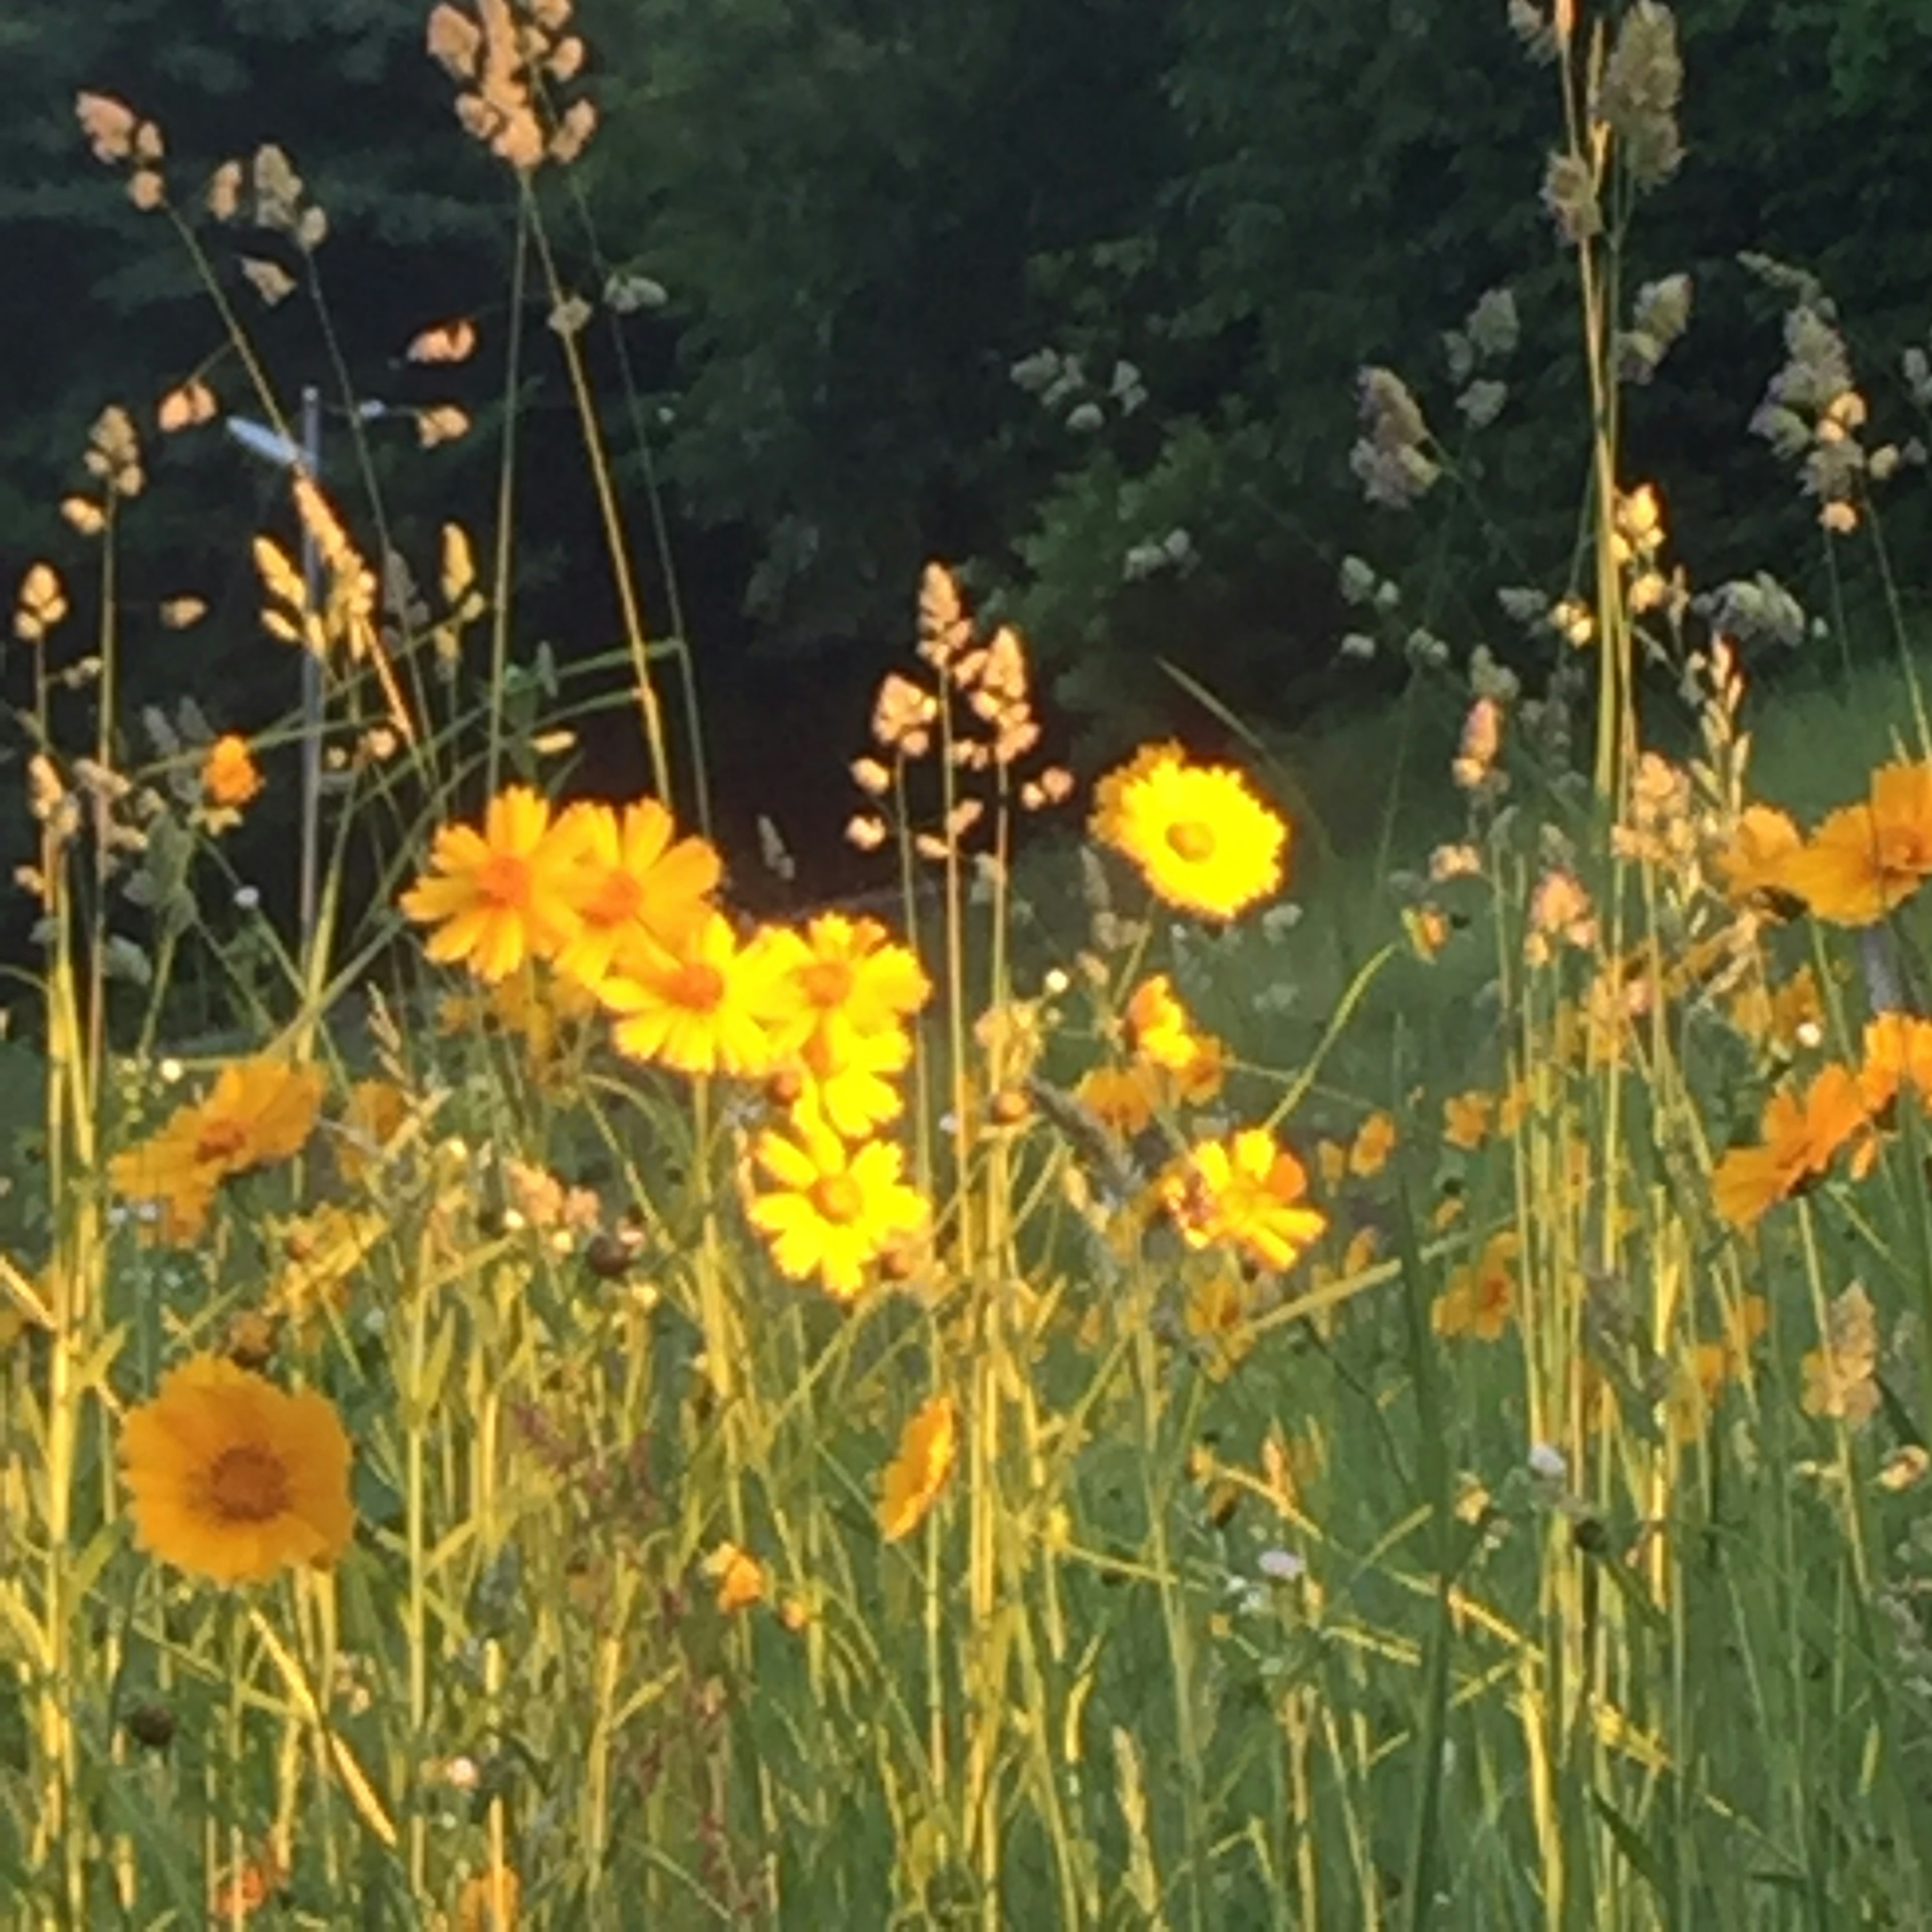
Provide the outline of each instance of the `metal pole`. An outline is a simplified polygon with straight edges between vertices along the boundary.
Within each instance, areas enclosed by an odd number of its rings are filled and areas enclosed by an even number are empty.
[[[323,666],[313,650],[302,651],[302,775],[298,916],[302,957],[306,963],[315,934],[319,897],[320,826],[324,716]],[[309,479],[319,484],[321,460],[322,410],[320,388],[309,385],[302,391],[302,460]],[[323,598],[322,561],[314,535],[304,519],[302,532],[302,571],[310,611],[320,611]]]

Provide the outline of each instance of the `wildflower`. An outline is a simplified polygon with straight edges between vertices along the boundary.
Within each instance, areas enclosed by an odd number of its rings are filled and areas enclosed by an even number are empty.
[[[1084,1076],[1074,1089],[1074,1097],[1105,1127],[1124,1138],[1131,1139],[1145,1130],[1154,1118],[1159,1100],[1156,1070],[1142,1063],[1124,1068],[1095,1067]]]
[[[1467,1090],[1444,1101],[1444,1138],[1450,1145],[1466,1151],[1474,1151],[1487,1138],[1492,1130],[1496,1110],[1495,1096],[1481,1090]]]
[[[768,929],[741,946],[724,916],[714,910],[674,952],[646,941],[623,954],[598,990],[602,1001],[614,1013],[613,1040],[620,1052],[688,1074],[760,1076],[772,1069],[775,1054],[769,1027],[785,1010],[777,989],[783,962],[775,953]]]
[[[880,1534],[887,1542],[902,1540],[923,1521],[947,1482],[956,1457],[958,1430],[956,1406],[950,1395],[942,1394],[932,1397],[910,1418],[902,1430],[896,1454],[883,1474],[877,1514]]]
[[[923,1230],[928,1215],[925,1198],[902,1179],[902,1152],[896,1145],[875,1140],[850,1150],[812,1108],[795,1109],[788,1132],[767,1130],[757,1142],[756,1160],[775,1186],[752,1199],[747,1217],[770,1240],[774,1262],[787,1277],[802,1280],[816,1274],[827,1292],[842,1301],[856,1296],[868,1268],[896,1246]]]
[[[704,1561],[702,1574],[715,1585],[717,1609],[728,1616],[753,1606],[763,1600],[766,1594],[766,1576],[763,1566],[748,1552],[728,1540],[721,1543]]]
[[[1525,942],[1525,957],[1532,965],[1546,964],[1552,958],[1557,941],[1587,951],[1595,945],[1597,927],[1588,892],[1572,873],[1559,868],[1546,872],[1538,882],[1531,897],[1528,914],[1531,931]]]
[[[243,1859],[226,1880],[214,1886],[210,1896],[210,1918],[218,1924],[250,1916],[265,1908],[280,1893],[289,1875],[281,1854],[272,1842],[266,1842],[259,1852]]]
[[[401,898],[401,908],[410,920],[437,927],[424,944],[428,957],[440,962],[466,962],[478,976],[490,983],[502,980],[530,958],[554,956],[575,936],[580,922],[574,899],[586,824],[568,814],[554,822],[548,801],[527,787],[508,788],[488,803],[482,831],[466,824],[439,827],[432,844],[430,868]]]
[[[1239,1130],[1225,1139],[1203,1142],[1170,1168],[1161,1183],[1162,1198],[1189,1247],[1199,1249],[1220,1244],[1233,1245],[1259,1266],[1278,1270],[1287,1269],[1326,1228],[1327,1216],[1305,1201],[1308,1178],[1298,1159],[1278,1144],[1268,1128]]]
[[[267,1580],[290,1564],[332,1565],[348,1546],[356,1520],[348,1489],[351,1447],[334,1406],[314,1390],[290,1394],[255,1373],[204,1354],[169,1372],[153,1399],[130,1412],[122,1428],[119,1457],[140,1547],[164,1562],[224,1584]]]
[[[410,1116],[411,1102],[404,1090],[390,1081],[371,1078],[354,1082],[337,1128],[336,1165],[343,1178],[352,1184],[362,1182],[382,1165]]]
[[[596,986],[610,970],[614,958],[626,941],[642,938],[674,950],[685,943],[712,912],[711,898],[722,878],[722,861],[709,842],[694,836],[677,839],[671,814],[658,800],[646,797],[624,806],[620,814],[602,803],[586,802],[571,806],[562,820],[580,833],[581,850],[568,888],[578,928],[557,956],[558,969],[584,983]]]
[[[285,1318],[299,1331],[312,1325],[325,1309],[340,1316],[348,1304],[350,1281],[388,1232],[388,1221],[381,1212],[330,1201],[282,1227],[280,1238],[283,1263],[268,1288],[266,1305],[273,1316]]]
[[[1868,1111],[1876,1117],[1894,1103],[1901,1087],[1916,1094],[1922,1106],[1932,1107],[1932,1022],[1898,1011],[1881,1013],[1867,1024],[1864,1034],[1862,1059],[1858,1076],[1862,1096]]]
[[[786,988],[795,998],[795,1010],[776,1035],[782,1052],[819,1040],[830,1058],[840,1058],[850,1040],[898,1030],[926,1004],[932,989],[916,956],[909,948],[892,942],[886,928],[876,920],[828,913],[812,919],[802,934],[782,928],[772,942]]]
[[[1826,1170],[1840,1148],[1869,1125],[1869,1114],[1858,1081],[1848,1069],[1836,1065],[1824,1068],[1810,1083],[1802,1100],[1783,1088],[1772,1096],[1764,1112],[1760,1144],[1731,1148],[1719,1162],[1712,1175],[1713,1194],[1720,1214],[1736,1227],[1749,1227],[1768,1210]]]
[[[521,1886],[518,1874],[508,1866],[497,1866],[468,1878],[458,1894],[453,1916],[453,1932],[513,1932],[520,1912]]]
[[[1386,1112],[1376,1112],[1362,1123],[1348,1152],[1348,1171],[1359,1179],[1372,1178],[1384,1168],[1396,1144],[1396,1134],[1394,1120]]]
[[[838,1051],[832,1036],[822,1032],[808,1040],[799,1055],[797,1066],[806,1091],[834,1130],[848,1140],[861,1140],[898,1117],[904,1109],[904,1096],[892,1080],[910,1063],[913,1042],[904,1030],[850,1036]]]
[[[185,1244],[198,1234],[215,1192],[224,1181],[239,1174],[292,1158],[310,1136],[319,1109],[323,1082],[320,1072],[264,1056],[230,1064],[206,1096],[178,1108],[156,1134],[115,1156],[110,1165],[110,1184],[124,1198],[160,1206],[160,1233],[168,1240]]]
[[[1454,1269],[1444,1291],[1435,1298],[1431,1311],[1431,1328],[1444,1338],[1466,1335],[1487,1342],[1501,1340],[1514,1318],[1516,1288],[1515,1268],[1521,1251],[1520,1238],[1511,1229],[1490,1236],[1475,1260]]]
[[[201,784],[204,796],[210,805],[225,811],[238,811],[253,800],[261,791],[264,783],[245,739],[232,734],[218,737],[206,749],[201,766]]]
[[[1288,828],[1252,794],[1240,775],[1228,768],[1190,765],[1171,752],[1103,795],[1098,790],[1090,830],[1097,838],[1123,853],[1139,867],[1151,891],[1168,904],[1213,919],[1227,920],[1280,888]]]
[[[1255,1340],[1248,1323],[1247,1299],[1241,1276],[1235,1267],[1223,1264],[1204,1275],[1195,1285],[1184,1308],[1183,1319],[1187,1334],[1204,1349],[1207,1375],[1216,1382],[1224,1380],[1252,1350]]]
[[[1932,761],[1889,764],[1873,774],[1868,800],[1829,814],[1802,849],[1786,860],[1784,882],[1822,920],[1854,927],[1874,924],[1913,895],[1932,871]]]

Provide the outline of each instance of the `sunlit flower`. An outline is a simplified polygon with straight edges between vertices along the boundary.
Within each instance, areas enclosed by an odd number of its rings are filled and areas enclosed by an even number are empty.
[[[904,1109],[904,1096],[893,1079],[910,1064],[913,1044],[908,1033],[898,1028],[874,1034],[841,1035],[842,1029],[816,1031],[800,1050],[798,1064],[809,1095],[834,1130],[848,1140],[860,1140],[898,1117]]]
[[[816,1275],[826,1290],[839,1300],[850,1300],[858,1294],[868,1269],[884,1255],[923,1229],[929,1213],[924,1198],[902,1178],[903,1154],[896,1145],[877,1140],[851,1149],[808,1107],[795,1108],[788,1131],[767,1130],[758,1138],[756,1160],[774,1186],[754,1196],[747,1217],[770,1241],[773,1258],[782,1274],[800,1281]]]
[[[722,1541],[706,1558],[702,1567],[704,1576],[715,1585],[716,1606],[721,1612],[730,1615],[756,1606],[766,1594],[767,1581],[763,1564],[733,1541]]]
[[[1307,1177],[1300,1162],[1264,1128],[1238,1130],[1225,1139],[1202,1142],[1170,1168],[1162,1180],[1162,1198],[1188,1246],[1197,1249],[1223,1244],[1235,1247],[1262,1268],[1285,1270],[1324,1231],[1328,1217],[1306,1201]]]
[[[794,996],[794,1009],[777,1033],[781,1052],[794,1050],[814,1038],[824,1040],[826,1053],[835,1058],[842,1054],[850,1037],[900,1030],[930,998],[931,985],[914,952],[894,941],[879,921],[833,913],[813,918],[802,933],[780,928],[773,937],[774,956],[788,988]]]
[[[1170,751],[1114,788],[1099,787],[1091,829],[1096,838],[1120,851],[1139,867],[1150,890],[1165,902],[1208,918],[1226,920],[1280,888],[1288,829],[1252,794],[1241,775],[1227,767],[1190,766]]]
[[[263,782],[246,739],[229,734],[215,739],[204,753],[200,775],[203,796],[210,805],[225,811],[236,812],[251,802],[262,790]]]
[[[223,1584],[266,1581],[289,1565],[331,1565],[347,1549],[356,1520],[349,1492],[350,1444],[333,1405],[314,1390],[291,1394],[222,1358],[202,1354],[168,1373],[154,1399],[130,1411],[122,1426],[119,1457],[139,1546],[164,1562]]]
[[[266,1305],[272,1315],[286,1319],[299,1334],[312,1326],[325,1310],[339,1315],[347,1306],[351,1281],[389,1230],[386,1215],[372,1208],[353,1208],[338,1202],[328,1202],[282,1227],[280,1244],[283,1262],[268,1289]]]
[[[117,1194],[161,1209],[159,1231],[165,1240],[184,1244],[198,1234],[217,1189],[235,1175],[292,1158],[307,1141],[316,1120],[324,1084],[321,1071],[263,1055],[225,1066],[206,1096],[179,1108],[154,1136],[116,1154],[110,1164],[110,1180]]]
[[[424,943],[428,957],[440,962],[466,962],[480,978],[500,981],[530,958],[553,956],[574,937],[580,923],[574,903],[577,865],[585,836],[586,821],[568,814],[554,822],[548,801],[530,788],[513,785],[489,802],[482,830],[465,824],[440,827],[433,842],[429,868],[401,897],[401,909],[412,921],[436,927]]]
[[[1760,1144],[1729,1149],[1718,1162],[1712,1176],[1714,1198],[1719,1213],[1739,1228],[1750,1226],[1770,1208],[1825,1172],[1839,1150],[1870,1126],[1870,1114],[1857,1078],[1847,1069],[1835,1064],[1821,1070],[1801,1098],[1782,1088],[1772,1096],[1763,1113]]]
[[[1488,1342],[1501,1340],[1514,1319],[1516,1288],[1516,1268],[1521,1250],[1520,1237],[1513,1230],[1504,1230],[1490,1237],[1476,1258],[1453,1270],[1444,1290],[1436,1298],[1430,1312],[1433,1330],[1446,1337],[1466,1336]]]
[[[599,988],[599,998],[615,1016],[612,1038],[620,1052],[688,1074],[760,1076],[770,1070],[775,1060],[771,1028],[789,1009],[781,989],[782,960],[764,932],[740,945],[724,915],[713,911],[675,952],[647,942],[628,949]]]
[[[453,1917],[453,1932],[513,1932],[518,1924],[522,1887],[516,1870],[506,1865],[476,1874],[466,1880],[458,1894]]]
[[[1874,1016],[1864,1029],[1862,1061],[1858,1076],[1861,1096],[1868,1112],[1876,1117],[1894,1103],[1902,1088],[1916,1095],[1922,1108],[1932,1108],[1932,1021],[1896,1011]]]
[[[560,822],[579,834],[581,850],[568,887],[579,926],[556,957],[560,970],[590,986],[601,982],[625,943],[644,938],[673,951],[683,945],[712,912],[711,898],[722,878],[722,861],[709,842],[694,836],[677,838],[671,814],[658,800],[647,797],[623,806],[621,814],[600,802],[572,806]]]
[[[1823,820],[1802,850],[1786,861],[1784,883],[1822,920],[1852,927],[1874,924],[1913,895],[1932,871],[1932,762],[1888,764],[1873,774],[1868,800],[1835,811]]]
[[[902,1433],[897,1453],[883,1474],[878,1510],[878,1526],[885,1540],[896,1541],[910,1534],[926,1517],[947,1482],[956,1457],[958,1418],[952,1396],[942,1394],[932,1397],[908,1420]]]

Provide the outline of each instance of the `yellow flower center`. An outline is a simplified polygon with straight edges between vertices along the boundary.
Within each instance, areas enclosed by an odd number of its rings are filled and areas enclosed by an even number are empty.
[[[856,976],[849,962],[842,958],[816,960],[801,970],[799,980],[806,999],[814,1005],[828,1010],[842,1006],[851,996]]]
[[[820,1216],[826,1222],[841,1226],[849,1225],[860,1220],[864,1212],[864,1196],[857,1183],[849,1174],[837,1174],[821,1177],[813,1186],[810,1196]]]
[[[717,967],[706,962],[694,961],[681,964],[670,977],[664,990],[668,1003],[691,1011],[708,1013],[715,1010],[722,1003],[727,988],[724,976]]]
[[[584,918],[592,926],[610,928],[626,925],[635,916],[643,902],[644,894],[641,884],[631,873],[615,867],[606,873],[584,908]]]
[[[1166,830],[1166,841],[1174,854],[1188,864],[1203,863],[1213,856],[1217,844],[1213,827],[1199,820],[1179,820],[1170,825]]]
[[[476,878],[476,889],[478,897],[498,908],[520,908],[528,903],[532,882],[530,868],[525,857],[513,853],[493,852],[478,868]]]
[[[198,1165],[214,1165],[224,1162],[241,1154],[248,1142],[248,1130],[244,1124],[231,1118],[218,1118],[204,1124],[196,1137],[194,1148],[195,1160]]]
[[[232,1522],[259,1522],[270,1520],[286,1510],[290,1499],[287,1474],[282,1460],[256,1444],[246,1444],[229,1448],[218,1458],[208,1476],[207,1495],[216,1512]]]

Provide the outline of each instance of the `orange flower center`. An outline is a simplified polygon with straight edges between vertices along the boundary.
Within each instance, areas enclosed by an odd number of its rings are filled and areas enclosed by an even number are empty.
[[[1202,863],[1211,857],[1215,851],[1216,842],[1212,826],[1198,820],[1178,820],[1166,828],[1166,841],[1172,851],[1181,860],[1190,863]]]
[[[524,856],[514,853],[493,851],[478,868],[476,876],[476,889],[478,897],[494,906],[507,909],[520,908],[528,903],[532,884],[531,868]]]
[[[694,1012],[709,1013],[716,1010],[723,1000],[727,984],[722,971],[708,962],[693,961],[682,964],[670,976],[665,986],[665,996],[668,1003]]]
[[[850,1174],[836,1174],[822,1177],[813,1185],[811,1198],[820,1216],[827,1222],[840,1226],[849,1225],[860,1220],[864,1210],[863,1192]]]
[[[816,960],[801,970],[799,980],[806,999],[813,1004],[829,1010],[841,1006],[850,998],[856,979],[850,963],[842,958]]]
[[[286,1471],[281,1460],[258,1445],[244,1443],[225,1450],[216,1461],[208,1477],[208,1497],[217,1513],[232,1522],[259,1522],[268,1521],[286,1510],[290,1500]]]
[[[611,928],[628,923],[640,909],[644,896],[643,886],[632,874],[619,867],[608,871],[584,909],[585,919],[591,926]]]
[[[247,1144],[248,1130],[242,1124],[231,1118],[218,1118],[204,1124],[197,1136],[194,1150],[197,1165],[220,1164],[238,1156]]]

